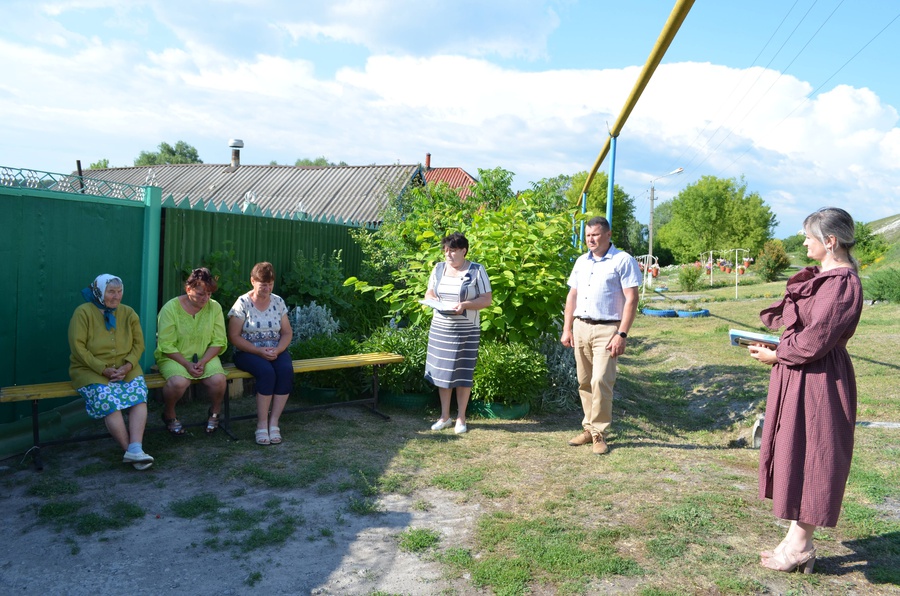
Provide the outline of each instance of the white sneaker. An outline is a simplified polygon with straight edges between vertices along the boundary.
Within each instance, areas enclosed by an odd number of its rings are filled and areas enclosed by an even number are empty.
[[[135,469],[141,471],[143,471],[149,469],[153,464],[153,462],[147,462],[145,463],[136,463],[132,464]]]
[[[453,425],[453,420],[449,418],[443,421],[439,419],[438,421],[431,426],[431,430],[437,431],[445,429]]]
[[[455,425],[455,429],[454,430],[455,434],[462,434],[467,432],[467,427],[465,423],[460,423],[458,420]]]
[[[142,451],[138,453],[131,453],[126,451],[123,456],[122,463],[133,463],[131,464],[139,463],[137,464],[152,463],[155,459]]]

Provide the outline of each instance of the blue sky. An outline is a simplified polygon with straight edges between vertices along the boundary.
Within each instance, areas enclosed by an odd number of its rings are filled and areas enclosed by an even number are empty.
[[[517,189],[528,188],[533,181],[590,169],[674,5],[674,0],[331,0],[231,0],[180,2],[169,0],[7,0],[0,23],[0,49],[5,75],[0,82],[0,113],[4,114],[0,165],[64,173],[106,157],[114,167],[131,165],[140,151],[183,140],[195,146],[206,163],[227,163],[229,138],[244,139],[243,163],[293,163],[297,158],[321,156],[355,165],[423,162],[428,151],[434,166],[460,166],[471,173],[499,166],[515,172]],[[900,3],[877,0],[766,0],[741,2],[700,0],[696,2],[618,139],[616,182],[635,198],[638,220],[648,222],[650,180],[683,166],[684,173],[655,180],[657,197],[664,201],[704,175],[744,178],[749,190],[760,194],[779,219],[778,238],[796,232],[807,213],[826,204],[846,207],[858,220],[869,221],[900,213],[900,84],[896,75],[900,53]]]

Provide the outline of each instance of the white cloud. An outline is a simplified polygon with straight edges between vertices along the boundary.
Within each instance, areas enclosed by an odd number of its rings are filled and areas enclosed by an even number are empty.
[[[295,39],[328,40],[362,45],[376,54],[383,53],[405,55],[455,55],[542,58],[546,56],[547,37],[559,26],[559,16],[544,0],[456,0],[452,2],[436,0],[345,0],[332,2],[315,9],[303,19],[290,19],[279,25]]]
[[[166,43],[152,46],[125,35],[117,39],[85,36],[49,18],[40,39],[0,40],[0,55],[6,57],[4,81],[0,82],[0,107],[10,130],[0,153],[0,164],[69,171],[76,158],[91,161],[107,156],[116,165],[128,164],[141,151],[182,139],[196,146],[205,162],[227,162],[227,138],[245,139],[244,163],[293,162],[297,157],[325,157],[360,164],[422,161],[432,151],[434,165],[459,166],[471,171],[500,166],[516,172],[516,187],[526,188],[531,181],[590,168],[639,74],[641,68],[516,70],[491,59],[498,56],[540,57],[558,20],[545,2],[469,2],[451,11],[446,2],[346,1],[305,6],[303,20],[294,4],[269,1],[264,18],[236,21],[230,32],[246,27],[278,39],[272,28],[290,31],[295,40],[328,40],[381,49],[357,68],[338,68],[334,76],[317,74],[315,59],[266,49],[242,55],[198,33],[199,8],[173,26],[160,19],[153,27],[167,27]],[[865,221],[900,212],[900,133],[897,110],[869,89],[839,85],[808,100],[812,84],[762,68],[739,69],[713,63],[685,62],[661,65],[620,134],[616,181],[635,196],[646,189],[651,178],[681,166],[686,173],[660,182],[657,190],[666,197],[703,175],[745,176],[750,190],[759,190],[791,232],[808,212],[824,204],[853,205]],[[207,18],[214,23],[245,16],[245,3],[220,2]],[[43,4],[43,16],[115,3],[74,1]],[[134,3],[134,11],[166,12],[173,2]],[[494,13],[515,7],[518,19],[498,19]],[[116,18],[128,19],[127,10],[117,3]]]

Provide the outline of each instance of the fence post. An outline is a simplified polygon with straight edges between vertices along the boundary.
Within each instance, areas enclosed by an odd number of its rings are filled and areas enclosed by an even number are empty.
[[[139,314],[144,332],[145,350],[141,360],[142,368],[148,372],[155,360],[153,355],[156,348],[157,324],[157,301],[159,286],[162,188],[154,186],[146,186],[144,190],[144,206],[142,268],[142,283],[143,291],[141,297]]]

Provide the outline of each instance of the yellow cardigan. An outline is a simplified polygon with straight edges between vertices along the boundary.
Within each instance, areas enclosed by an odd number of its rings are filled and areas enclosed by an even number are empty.
[[[133,368],[124,379],[127,383],[143,373],[139,361],[145,347],[143,335],[138,315],[131,307],[121,304],[115,309],[116,329],[106,330],[102,311],[93,304],[87,302],[76,308],[70,322],[68,333],[68,338],[71,352],[69,373],[74,388],[78,389],[91,384],[108,384],[109,379],[101,374],[106,367],[119,367],[130,361]]]

